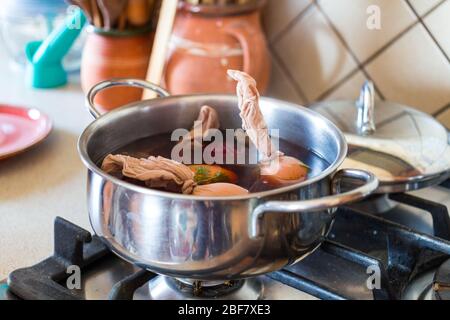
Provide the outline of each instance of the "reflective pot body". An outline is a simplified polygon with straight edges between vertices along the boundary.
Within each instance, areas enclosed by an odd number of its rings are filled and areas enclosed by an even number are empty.
[[[190,128],[201,107],[206,104],[214,107],[220,115],[222,128],[237,128],[241,126],[236,97],[224,95],[201,95],[197,96],[177,96],[144,101],[118,109],[100,117],[87,128],[79,140],[79,150],[82,160],[88,168],[88,203],[90,219],[93,229],[115,253],[137,265],[167,276],[207,281],[241,279],[271,272],[298,261],[318,247],[329,230],[333,219],[333,207],[363,198],[378,186],[376,180],[371,174],[355,171],[335,175],[348,150],[342,134],[333,124],[321,116],[305,108],[269,98],[261,98],[261,107],[270,128],[280,129],[280,137],[315,152],[330,164],[328,168],[316,176],[296,185],[242,197],[224,198],[204,198],[163,192],[140,187],[117,179],[102,172],[97,166],[107,154],[138,139],[172,131],[178,128]],[[365,180],[366,184],[352,192],[337,195],[337,182],[344,176]]]

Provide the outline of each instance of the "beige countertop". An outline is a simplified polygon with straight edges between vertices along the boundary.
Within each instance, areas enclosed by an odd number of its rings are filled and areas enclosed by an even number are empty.
[[[91,119],[84,106],[84,96],[78,84],[72,84],[61,89],[49,90],[35,90],[25,87],[23,71],[10,68],[0,41],[0,104],[7,104],[37,108],[49,115],[53,122],[54,128],[47,140],[30,151],[0,163],[0,279],[5,278],[13,269],[33,264],[50,255],[53,249],[53,221],[56,216],[60,216],[90,230],[85,200],[86,171],[78,156],[76,143],[79,135]]]

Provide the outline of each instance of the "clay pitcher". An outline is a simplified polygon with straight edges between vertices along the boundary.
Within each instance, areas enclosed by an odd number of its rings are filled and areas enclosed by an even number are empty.
[[[85,93],[94,85],[101,81],[116,78],[130,78],[145,79],[153,42],[154,32],[148,29],[144,30],[122,31],[104,31],[90,27],[83,52],[81,68],[81,85]],[[122,87],[106,90],[98,95],[95,101],[101,111],[105,112],[113,109],[141,99],[142,93],[142,89]]]
[[[254,0],[245,5],[192,5],[182,2],[175,20],[173,32],[170,43],[170,49],[165,72],[165,87],[173,94],[212,93],[235,93],[235,84],[226,74],[227,69],[244,70],[257,80],[259,92],[264,92],[268,85],[270,73],[270,59],[268,51],[266,38],[263,31],[260,16],[265,0]]]

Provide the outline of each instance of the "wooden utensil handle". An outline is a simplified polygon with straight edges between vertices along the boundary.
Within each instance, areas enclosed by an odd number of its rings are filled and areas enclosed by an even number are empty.
[[[161,84],[162,77],[165,65],[167,50],[171,35],[178,4],[178,0],[162,0],[162,4],[161,8],[153,47],[149,65],[146,80],[157,85]],[[157,97],[154,93],[146,91],[143,95],[143,99],[151,99]]]
[[[91,3],[92,17],[94,25],[98,28],[102,28],[103,25],[102,18],[100,11],[97,4],[96,0],[91,0],[90,3]]]
[[[142,26],[147,24],[150,18],[149,11],[149,4],[147,0],[129,0],[128,3],[127,11],[128,15],[128,20],[132,25],[137,26]]]

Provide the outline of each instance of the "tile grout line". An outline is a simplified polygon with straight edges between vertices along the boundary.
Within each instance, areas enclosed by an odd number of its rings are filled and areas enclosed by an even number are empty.
[[[324,100],[342,85],[359,72],[362,71],[358,68],[356,68],[345,76],[339,81],[321,94],[314,100],[319,101],[320,101]],[[363,83],[362,82],[361,87],[363,86]],[[355,101],[357,98],[359,97],[355,97]]]
[[[308,98],[290,72],[279,55],[274,46],[297,22],[313,8],[316,7],[323,14],[333,31],[357,64],[358,67],[345,76],[337,83],[320,95],[316,100],[322,100],[331,94],[359,71],[363,73],[365,77],[374,82],[375,89],[382,100],[385,100],[385,97],[366,70],[365,67],[396,42],[408,32],[419,24],[422,25],[450,63],[450,60],[431,33],[428,29],[423,21],[423,19],[433,12],[445,2],[445,0],[443,0],[429,10],[421,18],[412,7],[408,0],[404,0],[416,16],[417,20],[398,34],[392,39],[364,61],[360,62],[356,55],[327,15],[320,6],[317,0],[314,0],[300,13],[282,30],[276,35],[275,40],[271,41],[270,47],[274,58],[280,66],[281,70],[291,83],[299,96],[304,100],[306,104],[310,103]],[[450,108],[450,103],[434,114],[437,116],[443,112]]]
[[[370,63],[374,60],[381,54],[390,47],[407,33],[412,29],[418,25],[420,24],[420,22],[418,18],[414,23],[409,26],[404,30],[397,35],[392,39],[373,54],[364,61],[363,60],[362,64],[364,67]],[[432,13],[436,8],[440,6],[443,2],[442,2],[428,11],[424,16],[425,17]]]
[[[270,50],[272,54],[273,58],[279,66],[281,70],[290,82],[291,84],[294,88],[296,92],[306,105],[310,104],[309,103],[309,100],[304,92],[300,86],[295,80],[293,76],[291,74],[288,69],[285,65],[283,61],[279,56],[275,48],[270,45],[269,46]]]
[[[281,30],[278,33],[271,37],[270,42],[273,46],[274,45],[280,41],[284,36],[296,23],[302,19],[302,17],[306,15],[311,9],[314,5],[314,1],[309,4]]]
[[[445,0],[443,0],[437,4],[432,8],[425,13],[422,18],[418,15],[408,2],[408,0],[404,0],[416,16],[417,20],[409,26],[402,31],[392,39],[364,61],[358,64],[359,69],[363,72],[365,76],[369,76],[368,78],[373,81],[367,72],[365,67],[374,60],[386,50],[390,47],[408,32],[416,26],[420,24],[424,27],[424,23],[421,22],[423,18],[427,17],[445,2]],[[353,56],[354,56],[354,53],[345,41],[340,33],[323,10],[318,3],[317,6],[321,11],[327,19],[335,32]],[[325,97],[333,92],[332,87],[319,97],[319,99],[324,99]],[[379,89],[375,86],[377,92],[382,100],[386,100],[384,96]],[[341,80],[340,84],[337,84],[333,87],[336,89],[345,82]],[[438,46],[441,51],[443,51],[439,44]],[[448,59],[448,55],[444,54],[447,59]],[[434,36],[432,38],[435,43]],[[426,27],[424,28],[428,31]],[[359,62],[357,58],[356,61]],[[315,0],[316,4],[317,0]]]
[[[447,54],[431,31],[425,23],[423,19],[433,12],[445,2],[443,1],[440,2],[427,12],[422,18],[410,3],[410,0],[405,0],[413,12],[416,16],[419,22],[426,31],[427,33],[438,48],[439,50],[444,56],[449,63],[450,63],[450,58],[448,54]]]
[[[342,34],[334,24],[326,13],[317,1],[315,1],[317,7],[322,14],[325,18],[328,24],[341,42],[350,54],[356,63],[357,67],[356,71],[361,71],[367,79],[369,79],[374,85],[376,91],[382,100],[385,100],[385,97],[376,83],[366,70],[350,46],[345,40]],[[336,89],[340,86],[352,76],[357,73],[353,70],[336,84],[321,94],[318,98],[319,100],[323,99],[330,94]]]
[[[444,106],[437,111],[433,114],[433,117],[437,117],[444,113],[450,109],[450,103],[448,103],[448,104]]]
[[[410,2],[410,0],[405,0],[406,2],[409,6],[418,19],[419,22],[428,34],[432,40],[447,60],[450,64],[450,58],[447,54],[443,49],[440,44],[435,37],[424,21],[424,19],[445,3],[445,0],[443,0],[438,3],[424,14],[423,16],[420,16]],[[450,110],[450,103],[448,103],[432,114],[433,117],[437,119],[439,116]]]
[[[439,0],[441,1],[437,3],[432,7],[425,12],[421,17],[423,18],[427,16],[434,11],[443,4],[444,4],[446,0]],[[416,11],[413,6],[410,2],[410,0],[404,0],[407,1],[410,6],[412,7],[414,12]],[[419,16],[421,16],[418,13],[416,14]]]
[[[366,77],[369,80],[374,84],[374,88],[376,92],[381,100],[386,100],[386,98],[384,94],[383,94],[381,90],[375,82],[368,72],[364,67],[365,66],[360,66],[360,69],[362,72]]]

